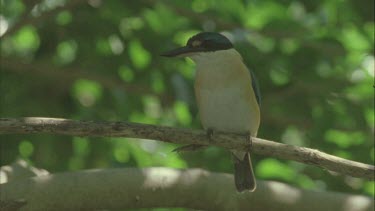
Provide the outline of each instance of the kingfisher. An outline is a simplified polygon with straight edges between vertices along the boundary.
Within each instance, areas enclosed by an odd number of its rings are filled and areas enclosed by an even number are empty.
[[[228,38],[219,33],[213,32],[201,32],[191,37],[185,46],[176,49],[162,54],[162,56],[171,57],[188,57],[192,59],[196,66],[195,82],[194,86],[196,99],[201,123],[210,138],[215,131],[245,134],[251,145],[251,136],[256,137],[260,123],[260,93],[254,73],[247,68],[240,53],[236,50]],[[249,191],[253,192],[256,188],[256,182],[249,151],[231,150],[234,163],[234,173],[235,185],[238,192]],[[177,149],[180,150],[198,148],[198,146],[190,145]]]

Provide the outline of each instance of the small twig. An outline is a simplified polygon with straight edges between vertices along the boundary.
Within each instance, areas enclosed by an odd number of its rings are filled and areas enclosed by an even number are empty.
[[[26,118],[0,118],[0,134],[25,134],[44,133],[75,136],[97,136],[120,137],[139,138],[156,140],[180,144],[191,144],[214,145],[230,149],[247,149],[249,144],[242,135],[216,132],[212,140],[207,140],[206,131],[175,128],[170,127],[124,122],[106,122],[80,121],[67,119],[28,117]],[[374,180],[375,166],[361,163],[341,158],[324,153],[314,149],[289,145],[253,137],[252,152],[278,158],[292,160],[308,164],[315,165],[328,170],[333,171],[350,176]]]

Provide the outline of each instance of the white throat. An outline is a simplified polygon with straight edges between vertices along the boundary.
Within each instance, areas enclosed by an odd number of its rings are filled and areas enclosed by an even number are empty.
[[[240,54],[234,49],[232,47],[232,49],[213,51],[201,52],[195,53],[189,56],[196,64],[198,66],[208,64],[218,64],[231,61],[234,62],[242,62],[242,58]]]
[[[196,77],[203,78],[206,80],[218,82],[222,80],[226,81],[230,75],[236,74],[237,70],[233,69],[243,65],[242,58],[240,54],[234,49],[229,49],[227,50],[223,50],[208,52],[203,52],[195,53],[189,56],[196,64]]]

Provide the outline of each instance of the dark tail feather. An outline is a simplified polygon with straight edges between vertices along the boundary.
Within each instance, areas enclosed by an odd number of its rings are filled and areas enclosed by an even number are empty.
[[[243,159],[244,160],[241,160],[233,154],[234,160],[234,172],[235,184],[238,192],[241,192],[247,190],[253,192],[256,188],[256,182],[252,166],[250,155],[250,153],[246,153]]]

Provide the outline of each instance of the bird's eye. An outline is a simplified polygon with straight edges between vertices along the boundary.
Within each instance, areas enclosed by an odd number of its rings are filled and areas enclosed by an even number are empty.
[[[192,47],[200,47],[202,45],[202,41],[198,40],[194,40],[191,44]]]

